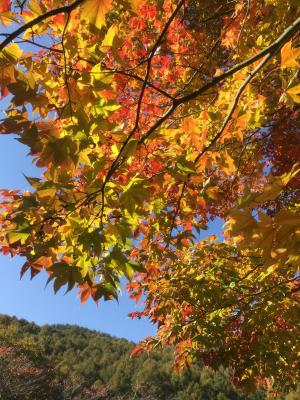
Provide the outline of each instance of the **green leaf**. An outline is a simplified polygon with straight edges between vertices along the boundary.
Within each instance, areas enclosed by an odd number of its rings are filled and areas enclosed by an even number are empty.
[[[129,261],[128,263],[134,270],[135,271],[143,273],[146,273],[147,271],[144,266],[137,262],[133,261]]]
[[[8,242],[12,244],[17,242],[19,241],[22,243],[20,244],[25,244],[25,243],[27,239],[30,235],[30,233],[23,232],[17,231],[12,231],[7,234]]]
[[[185,160],[181,160],[181,161],[176,163],[176,166],[178,170],[183,172],[186,173],[194,173],[195,171],[195,166],[193,162]]]
[[[126,263],[124,269],[124,273],[127,279],[130,280],[133,278],[135,272],[132,266],[128,263]]]

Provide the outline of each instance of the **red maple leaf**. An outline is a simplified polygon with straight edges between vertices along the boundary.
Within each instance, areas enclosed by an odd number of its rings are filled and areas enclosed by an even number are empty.
[[[1,14],[2,12],[6,12],[10,11],[11,7],[11,1],[9,0],[1,0],[0,9]]]

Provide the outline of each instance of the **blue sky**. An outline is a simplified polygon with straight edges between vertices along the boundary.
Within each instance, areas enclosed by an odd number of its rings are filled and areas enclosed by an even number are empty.
[[[63,291],[54,295],[51,285],[45,288],[46,274],[41,273],[32,280],[26,274],[20,281],[19,274],[23,259],[19,258],[12,258],[8,256],[0,256],[0,313],[17,316],[39,324],[52,323],[63,323],[76,324],[111,334],[118,337],[124,337],[130,340],[138,341],[144,337],[155,333],[155,328],[146,320],[132,320],[126,316],[131,311],[136,310],[135,303],[126,297],[125,292],[120,298],[118,303],[113,301],[107,302],[101,302],[98,306],[90,300],[82,306],[75,290],[64,296]],[[32,176],[38,176],[40,172],[32,163],[30,157],[26,156],[27,148],[9,135],[0,135],[0,188],[11,189],[30,189],[29,185],[23,175]],[[218,233],[222,224],[218,222],[212,225],[212,231]]]

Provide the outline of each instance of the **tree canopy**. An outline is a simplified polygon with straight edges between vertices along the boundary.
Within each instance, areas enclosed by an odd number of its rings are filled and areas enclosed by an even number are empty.
[[[81,0],[71,1],[45,0],[4,0],[0,6],[0,18],[4,28],[0,48],[0,89],[6,105],[0,133],[17,135],[19,141],[28,147],[35,164],[42,169],[42,178],[26,177],[32,188],[29,192],[2,190],[0,243],[2,253],[25,258],[21,275],[29,270],[32,277],[45,268],[56,291],[66,285],[67,291],[79,286],[81,301],[117,298],[122,275],[129,280],[127,287],[130,296],[137,301],[145,294],[144,311],[132,313],[132,317],[147,317],[158,326],[156,337],[146,339],[134,352],[172,344],[176,349],[175,366],[179,369],[197,357],[210,366],[222,365],[233,367],[236,381],[249,388],[260,382],[271,385],[274,379],[279,386],[299,379],[300,329],[299,315],[300,283],[299,258],[300,229],[299,200],[300,187],[299,64],[300,5],[298,0],[141,0]],[[216,217],[224,221],[223,236],[203,238],[205,230]]]

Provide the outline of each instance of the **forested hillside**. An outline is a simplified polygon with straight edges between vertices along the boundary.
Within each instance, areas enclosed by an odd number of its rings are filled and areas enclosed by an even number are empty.
[[[230,371],[222,369],[215,372],[199,365],[194,365],[179,375],[172,370],[172,349],[152,353],[150,357],[143,355],[136,357],[129,357],[135,344],[124,339],[118,339],[105,334],[76,326],[64,325],[47,325],[40,327],[33,323],[2,315],[0,319],[0,400],[67,400],[71,399],[92,400],[100,399],[119,400],[254,400],[267,399],[267,393],[262,388],[251,394],[244,394],[231,384]],[[281,395],[281,399],[294,400],[300,398],[299,392],[287,395]]]

